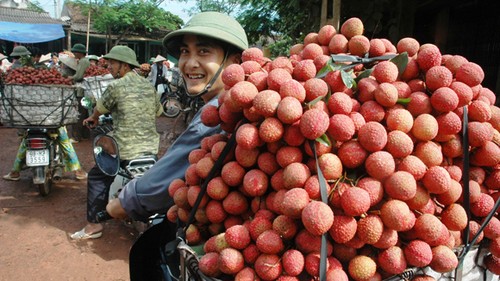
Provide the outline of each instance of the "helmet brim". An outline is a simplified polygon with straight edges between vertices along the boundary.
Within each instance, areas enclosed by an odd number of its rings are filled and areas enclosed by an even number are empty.
[[[179,46],[184,35],[193,35],[204,36],[210,38],[216,39],[223,42],[235,47],[242,51],[248,48],[248,43],[238,39],[238,35],[227,32],[218,28],[215,28],[211,26],[201,27],[203,26],[195,26],[191,27],[186,27],[169,33],[165,36],[163,40],[163,44],[169,54],[178,59],[180,54]]]
[[[140,64],[136,61],[128,60],[130,61],[123,61],[123,58],[119,56],[115,56],[114,54],[107,54],[102,57],[105,59],[111,59],[126,63],[132,65],[132,66],[140,68]]]

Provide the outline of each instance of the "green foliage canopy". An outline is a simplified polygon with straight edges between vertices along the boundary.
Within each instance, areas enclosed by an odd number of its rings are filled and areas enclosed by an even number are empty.
[[[181,18],[173,14],[158,7],[161,2],[148,0],[143,1],[139,0],[98,0],[94,3],[81,0],[76,0],[76,4],[80,6],[83,15],[87,15],[90,8],[91,20],[94,28],[98,31],[109,35],[114,34],[118,34],[122,37],[131,34],[142,34],[160,29],[174,30],[179,28],[183,23]]]

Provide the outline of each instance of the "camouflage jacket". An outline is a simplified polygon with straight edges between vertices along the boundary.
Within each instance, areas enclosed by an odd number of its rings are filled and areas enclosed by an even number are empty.
[[[157,154],[159,145],[159,135],[156,129],[156,117],[162,113],[162,108],[157,93],[151,84],[144,78],[130,70],[126,75],[119,79],[112,81],[107,87],[101,98],[97,102],[97,110],[102,114],[111,112],[113,119],[113,125],[114,129],[113,136],[116,140],[119,147],[120,157],[123,160],[131,160],[145,154]]]

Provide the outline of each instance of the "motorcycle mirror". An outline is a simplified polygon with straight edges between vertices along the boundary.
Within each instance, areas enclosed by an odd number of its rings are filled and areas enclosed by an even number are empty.
[[[94,159],[96,164],[101,171],[105,174],[109,176],[115,176],[118,174],[120,166],[120,160],[118,148],[116,141],[111,136],[105,135],[99,135],[94,138],[93,147]]]
[[[80,101],[81,104],[83,108],[88,109],[92,109],[92,105],[93,103],[91,99],[92,98],[87,97],[83,97]]]

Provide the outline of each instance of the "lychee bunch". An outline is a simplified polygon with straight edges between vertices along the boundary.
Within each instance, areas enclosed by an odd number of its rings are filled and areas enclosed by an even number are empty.
[[[395,44],[384,38],[369,39],[363,35],[363,22],[357,18],[347,19],[338,32],[333,26],[325,25],[316,33],[308,33],[303,42],[290,47],[290,56],[266,59],[258,48],[249,48],[243,53],[241,65],[227,67],[222,75],[227,87],[218,97],[219,106],[206,106],[200,117],[205,126],[220,126],[224,132],[202,139],[199,149],[191,151],[185,177],[172,183],[169,189],[175,204],[168,212],[168,219],[186,221],[202,184],[230,136],[235,134],[236,145],[214,178],[210,179],[205,196],[196,213],[195,228],[187,239],[190,245],[203,243],[206,254],[200,258],[200,270],[207,276],[238,280],[313,280],[319,276],[321,235],[327,236],[327,276],[342,276],[343,280],[378,280],[401,273],[409,267],[427,267],[438,272],[450,272],[459,264],[454,249],[464,243],[466,225],[470,227],[470,236],[479,235],[481,243],[489,243],[491,254],[485,264],[493,272],[498,272],[500,224],[494,205],[499,198],[500,180],[500,113],[494,93],[481,85],[485,75],[480,66],[458,55],[443,54],[435,44],[422,44],[410,37],[403,38]],[[393,59],[363,64],[334,62],[330,56],[345,54],[370,58],[391,54]],[[469,164],[471,221],[465,215],[462,175]],[[482,234],[478,232],[480,225],[491,212],[495,214]],[[466,107],[469,121],[467,129],[462,126]],[[468,129],[468,147],[464,147],[463,130]],[[463,159],[464,149],[470,154],[470,163]]]

